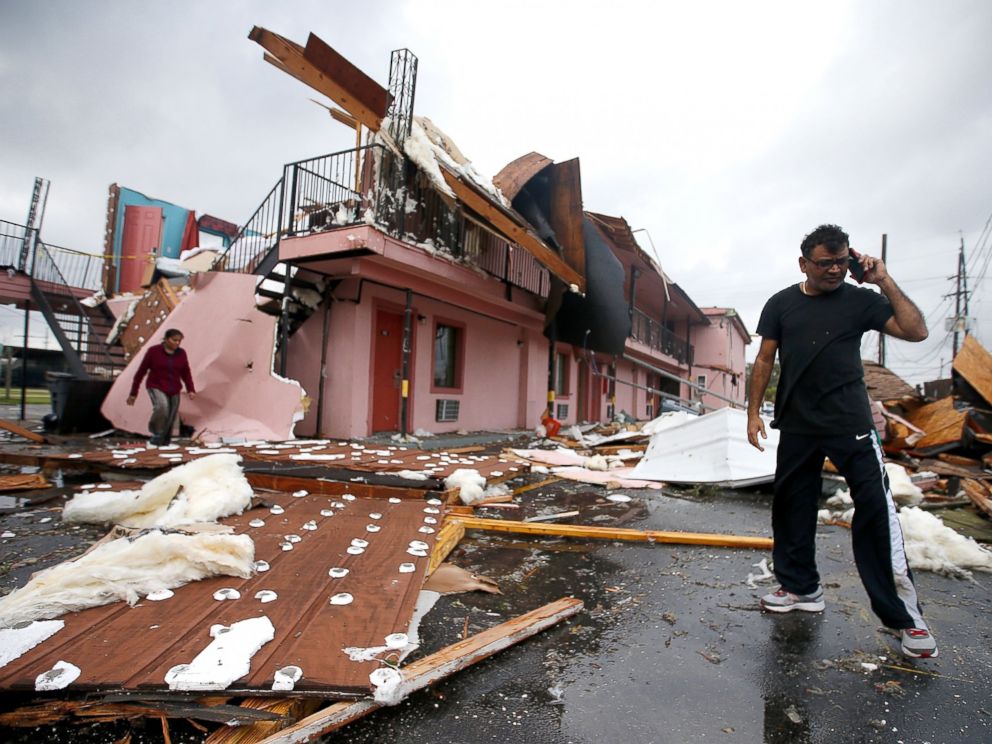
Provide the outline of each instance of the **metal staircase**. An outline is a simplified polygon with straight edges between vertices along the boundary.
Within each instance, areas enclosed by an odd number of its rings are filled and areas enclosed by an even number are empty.
[[[126,365],[123,347],[107,345],[106,340],[115,320],[104,302],[91,308],[80,302],[78,290],[94,288],[86,285],[99,282],[100,276],[92,264],[98,257],[57,248],[35,239],[28,273],[32,300],[45,318],[65,357],[68,368],[74,376],[80,379],[113,379]],[[53,253],[64,253],[68,259],[66,268],[72,278],[68,279],[53,257]]]

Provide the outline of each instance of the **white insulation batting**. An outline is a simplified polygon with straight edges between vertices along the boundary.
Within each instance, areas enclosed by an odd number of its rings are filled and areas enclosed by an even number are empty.
[[[965,578],[971,577],[970,570],[992,572],[992,552],[978,544],[973,538],[967,537],[946,526],[937,516],[916,507],[905,507],[898,512],[903,531],[906,554],[910,567]]]
[[[155,530],[132,537],[120,538],[99,546],[74,561],[62,563],[35,574],[25,586],[0,599],[0,627],[11,627],[19,623],[58,617],[65,613],[124,600],[133,606],[140,597],[149,593],[177,587],[189,582],[217,575],[226,575],[248,578],[252,573],[254,558],[254,544],[248,535],[204,533],[193,534],[167,533]]]
[[[243,512],[250,504],[253,491],[239,465],[241,457],[235,454],[216,454],[201,458],[175,468],[147,483],[139,491],[97,491],[80,493],[67,503],[63,512],[63,521],[70,523],[112,523],[130,527],[175,527],[198,522],[210,522],[229,515]]]

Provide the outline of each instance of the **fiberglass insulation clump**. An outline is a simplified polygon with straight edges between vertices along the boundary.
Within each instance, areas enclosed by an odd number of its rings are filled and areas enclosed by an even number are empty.
[[[25,586],[0,599],[0,627],[9,627],[22,622],[55,618],[66,613],[125,599],[132,606],[141,596],[216,575],[226,575],[248,578],[252,573],[254,558],[254,544],[249,536],[206,532],[194,534],[174,533],[152,530],[133,537],[123,537],[100,545],[74,561],[63,563],[37,573]]]
[[[62,520],[68,523],[111,523],[131,527],[173,527],[200,522],[211,522],[225,516],[242,512],[250,505],[252,490],[240,467],[240,456],[233,454],[215,454],[196,460],[175,468],[147,483],[139,491],[100,491],[80,493],[65,505]]]

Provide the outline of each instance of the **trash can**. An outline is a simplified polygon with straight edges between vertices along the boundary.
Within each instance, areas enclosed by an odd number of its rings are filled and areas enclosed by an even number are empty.
[[[112,424],[101,414],[100,408],[112,384],[112,380],[87,380],[79,379],[69,373],[57,372],[46,372],[46,378],[51,395],[52,413],[44,418],[45,429],[59,434],[88,433],[97,432],[112,428]]]

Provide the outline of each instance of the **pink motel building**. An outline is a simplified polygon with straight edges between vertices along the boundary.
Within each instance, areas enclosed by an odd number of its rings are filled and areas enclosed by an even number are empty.
[[[348,150],[287,165],[280,180],[228,250],[223,269],[256,274],[281,313],[276,371],[301,383],[311,402],[295,434],[355,438],[385,432],[533,429],[547,412],[564,424],[606,420],[622,412],[635,419],[651,418],[672,405],[692,405],[700,400],[693,383],[743,402],[745,328],[730,309],[714,313],[699,308],[640,246],[626,220],[584,209],[578,159],[558,163],[532,152],[508,164],[491,182],[479,176],[449,138],[428,120],[413,116],[409,51],[394,52],[391,77],[388,91],[354,68],[342,75],[343,57],[333,67],[321,68],[320,40],[312,35],[306,48],[274,42],[282,38],[258,28],[251,37],[296,70],[302,81],[333,79],[355,86],[338,100],[334,88],[322,91],[348,110],[365,143]],[[727,403],[703,394],[701,403],[717,407]]]

